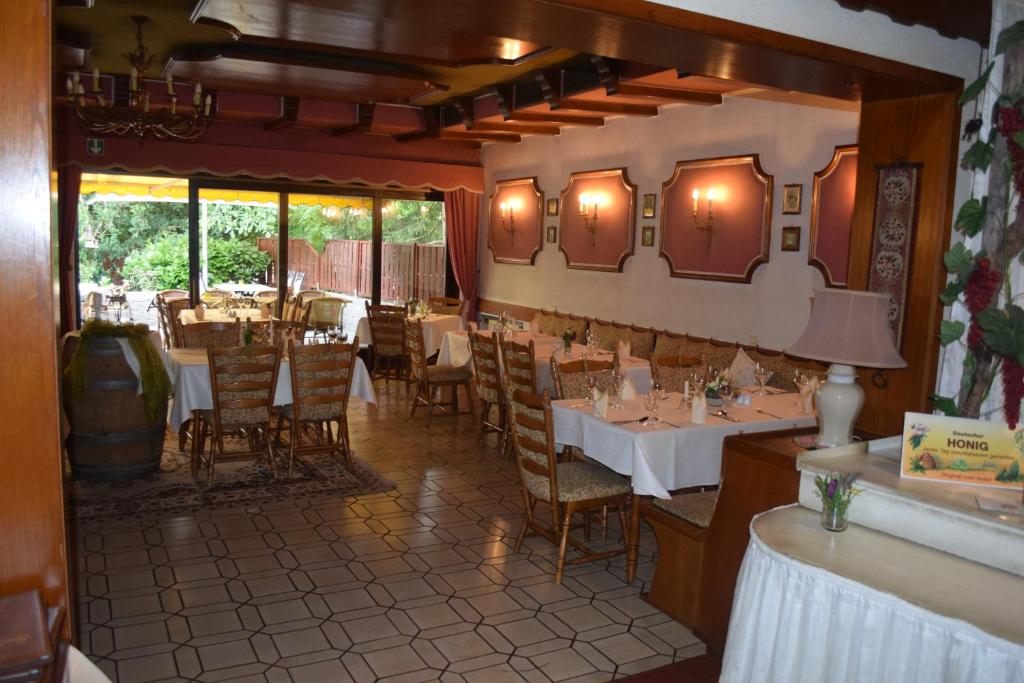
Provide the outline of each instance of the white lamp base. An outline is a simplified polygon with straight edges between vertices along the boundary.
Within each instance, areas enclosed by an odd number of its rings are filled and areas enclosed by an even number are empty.
[[[853,426],[864,402],[864,391],[856,382],[856,374],[854,368],[848,365],[833,363],[827,373],[828,381],[817,390],[816,399],[819,416],[819,433],[817,440],[818,446],[827,447],[846,445],[852,442]]]

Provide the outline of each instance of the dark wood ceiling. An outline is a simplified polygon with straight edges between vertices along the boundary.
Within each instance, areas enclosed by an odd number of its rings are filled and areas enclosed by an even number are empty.
[[[169,74],[187,95],[196,81],[215,94],[216,119],[261,122],[270,130],[296,126],[321,128],[332,135],[387,134],[404,143],[433,136],[462,144],[520,141],[523,135],[556,135],[566,126],[600,126],[608,116],[656,116],[662,105],[716,106],[725,96],[757,89],[792,90],[854,103],[872,93],[949,88],[951,80],[938,74],[716,19],[712,36],[705,16],[631,0],[324,0],[56,0],[57,71],[99,68],[112,88],[122,87],[129,67],[122,55],[134,46],[133,14],[146,14],[145,42],[155,55],[150,77],[156,106],[160,105],[161,80]]]

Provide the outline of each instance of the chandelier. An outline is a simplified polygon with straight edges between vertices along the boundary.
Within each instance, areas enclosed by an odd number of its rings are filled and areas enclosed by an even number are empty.
[[[154,56],[144,45],[142,28],[148,17],[135,15],[130,17],[137,27],[136,35],[137,45],[133,51],[122,55],[131,65],[127,105],[114,104],[113,92],[110,101],[106,100],[100,87],[100,76],[98,68],[93,69],[91,97],[87,96],[77,71],[67,79],[67,89],[76,117],[86,130],[94,133],[125,137],[137,137],[140,141],[147,136],[162,140],[195,141],[204,135],[210,116],[212,100],[210,93],[203,100],[202,86],[198,82],[194,89],[191,113],[179,113],[172,75],[167,73],[166,82],[168,104],[164,107],[151,109],[150,95],[145,86],[145,77]]]

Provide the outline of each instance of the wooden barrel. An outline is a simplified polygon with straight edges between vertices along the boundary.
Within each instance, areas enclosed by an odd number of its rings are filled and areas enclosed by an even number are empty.
[[[166,419],[166,404],[155,422],[147,419],[142,395],[138,393],[139,381],[126,361],[119,343],[114,338],[93,338],[88,346],[86,365],[87,388],[85,394],[75,399],[65,396],[65,408],[72,428],[67,444],[73,474],[77,479],[98,480],[128,479],[147,475],[158,470],[164,442]],[[64,358],[70,359],[80,339],[70,336],[65,349]]]

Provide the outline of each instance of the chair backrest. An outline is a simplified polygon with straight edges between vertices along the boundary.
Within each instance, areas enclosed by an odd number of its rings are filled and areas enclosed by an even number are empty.
[[[189,297],[189,290],[175,289],[160,290],[155,296],[166,301],[171,298]]]
[[[295,272],[291,280],[290,286],[290,290],[294,293],[295,292],[300,292],[305,275],[305,272]]]
[[[410,368],[413,376],[421,380],[425,381],[427,377],[427,358],[421,319],[409,319],[406,323],[406,346],[410,359]]]
[[[207,348],[213,400],[213,413],[216,428],[262,424],[266,427],[269,423],[282,351],[274,346],[238,346],[231,348]]]
[[[321,290],[312,289],[300,291],[296,295],[296,300],[299,305],[304,305],[311,299],[320,298],[326,296],[326,293]]]
[[[618,363],[617,355],[611,360],[602,360],[580,359],[569,361],[558,361],[553,355],[550,360],[556,398],[561,399],[572,399],[589,398],[589,389],[587,385],[587,377],[592,376],[607,388],[610,383]]]
[[[296,305],[294,297],[289,297],[284,300],[281,315],[281,320],[292,320],[296,307]]]
[[[180,312],[190,307],[188,298],[166,300],[167,323],[170,333],[171,343],[173,347],[180,348],[182,345]]]
[[[549,491],[552,511],[552,524],[556,529],[559,522],[557,509],[558,489],[553,422],[549,396],[546,390],[541,396],[519,389],[514,389],[506,378],[505,388],[508,401],[509,419],[519,472],[524,484],[532,481],[534,491],[547,486]]]
[[[665,391],[680,393],[684,391],[685,383],[691,379],[695,369],[701,365],[700,358],[696,356],[675,355],[655,357],[651,358],[650,362],[652,381],[660,384]]]
[[[203,302],[208,304],[213,307],[227,307],[228,303],[236,297],[232,292],[223,290],[212,289],[203,293],[200,298]]]
[[[343,299],[335,297],[324,297],[311,298],[308,302],[309,308],[309,321],[311,326],[316,327],[326,327],[341,325],[343,311],[344,307],[347,302]]]
[[[205,348],[209,346],[220,347],[234,347],[239,345],[241,330],[240,321],[236,319],[232,322],[200,322],[181,326],[181,348]]]
[[[537,394],[536,364],[535,366],[536,356],[534,343],[531,339],[528,345],[519,344],[499,337],[499,346],[501,351],[503,370],[503,374],[506,379],[506,383],[511,384],[513,390],[521,389],[533,394]]]
[[[293,416],[297,420],[328,420],[344,417],[351,389],[352,372],[358,351],[358,337],[350,344],[323,344],[299,346],[290,341],[288,345],[288,352],[292,389]]]
[[[501,377],[498,341],[496,335],[480,335],[474,330],[470,330],[468,334],[474,369],[475,380],[478,394],[482,400],[495,404],[500,402],[501,390]]]
[[[366,307],[374,351],[375,355],[379,357],[400,357],[406,355],[406,321],[405,310],[402,306],[372,305],[367,301]]]
[[[276,320],[271,323],[270,328],[272,331],[272,338],[269,343],[281,349],[285,349],[289,340],[293,340],[298,345],[303,345],[307,329],[307,324],[303,321]]]
[[[461,315],[464,302],[461,299],[452,297],[432,297],[427,300],[432,313],[447,315]]]

